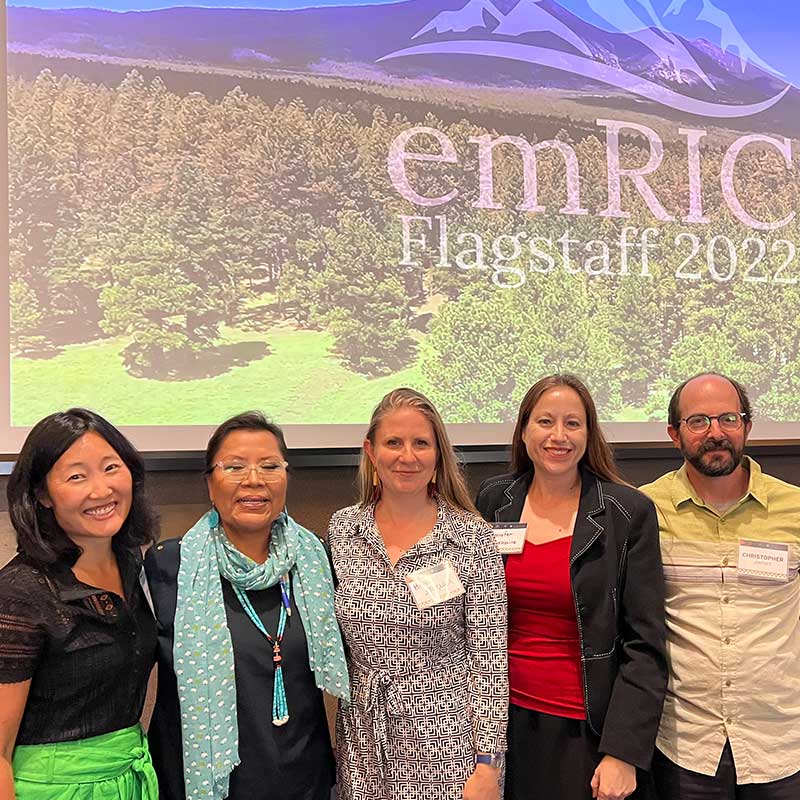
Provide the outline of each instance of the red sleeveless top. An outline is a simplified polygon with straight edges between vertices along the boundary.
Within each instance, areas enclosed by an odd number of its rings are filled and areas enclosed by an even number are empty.
[[[526,541],[523,553],[509,556],[505,565],[508,594],[508,647],[511,702],[522,707],[555,716],[585,720],[585,710],[578,629],[569,572],[569,561],[572,536],[568,536],[539,545]]]

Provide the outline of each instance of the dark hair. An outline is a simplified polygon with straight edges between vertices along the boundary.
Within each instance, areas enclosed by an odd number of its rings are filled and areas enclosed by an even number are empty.
[[[750,401],[744,386],[734,379],[726,375],[712,371],[698,373],[682,382],[676,389],[671,397],[668,409],[668,423],[672,428],[677,429],[680,423],[680,399],[683,389],[692,381],[698,378],[710,376],[718,377],[730,383],[738,395],[741,410],[746,416],[746,422],[751,421],[753,417]]]
[[[89,432],[96,432],[115,450],[132,475],[132,504],[129,514],[114,538],[115,548],[130,548],[152,543],[158,539],[158,517],[145,492],[145,469],[143,460],[131,443],[110,423],[94,412],[81,408],[74,408],[52,414],[39,421],[28,434],[7,484],[8,507],[12,525],[16,531],[19,552],[44,565],[62,561],[72,565],[82,551],[58,525],[53,510],[39,502],[38,496],[46,487],[46,478],[55,463],[76,441]]]
[[[264,431],[272,434],[278,442],[280,450],[284,460],[288,461],[288,450],[283,432],[279,426],[272,422],[260,411],[245,411],[230,418],[218,426],[208,441],[205,456],[205,474],[209,475],[213,472],[216,456],[228,435],[237,431]]]
[[[577,376],[567,373],[550,375],[541,379],[528,390],[521,403],[512,440],[512,467],[515,472],[525,472],[533,468],[533,464],[528,454],[523,435],[532,411],[544,393],[552,389],[565,386],[574,390],[579,396],[585,411],[587,426],[587,447],[580,463],[604,480],[620,484],[624,483],[616,467],[612,450],[606,441],[600,427],[596,407],[587,387]]]

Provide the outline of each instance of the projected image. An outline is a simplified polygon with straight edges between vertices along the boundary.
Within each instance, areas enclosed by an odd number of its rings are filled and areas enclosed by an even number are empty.
[[[123,426],[212,424],[248,406],[264,407],[281,423],[363,423],[382,394],[398,384],[428,393],[450,422],[504,422],[514,418],[521,395],[545,372],[572,370],[588,381],[606,422],[664,420],[668,396],[678,381],[704,368],[729,372],[749,386],[759,416],[781,421],[800,421],[800,237],[797,214],[800,193],[800,65],[796,45],[800,8],[790,3],[765,6],[745,0],[415,0],[303,8],[302,0],[252,0],[163,8],[165,0],[15,0],[7,8],[12,425],[27,425],[65,404],[88,404]]]

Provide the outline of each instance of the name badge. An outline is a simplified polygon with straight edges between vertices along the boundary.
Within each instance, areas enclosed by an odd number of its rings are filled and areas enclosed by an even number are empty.
[[[497,522],[492,524],[496,546],[501,555],[519,554],[523,552],[526,538],[527,527],[527,523],[523,522]]]
[[[465,590],[451,562],[446,559],[433,567],[416,570],[408,574],[405,579],[418,608],[422,610],[464,594]]]
[[[740,540],[739,544],[738,565],[738,572],[745,576],[758,578],[779,583],[786,583],[789,579],[789,545],[778,543],[747,540]]]

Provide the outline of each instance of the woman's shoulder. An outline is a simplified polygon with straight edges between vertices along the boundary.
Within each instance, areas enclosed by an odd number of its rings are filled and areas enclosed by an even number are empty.
[[[500,474],[487,478],[480,485],[476,497],[476,505],[480,514],[485,517],[495,511],[498,506],[508,502],[507,491],[517,491],[513,488],[517,485],[527,491],[527,486],[530,481],[529,473],[521,473],[510,473]]]
[[[329,525],[329,531],[346,529],[360,524],[369,515],[369,510],[357,504],[356,504],[337,510],[331,517]]]
[[[47,582],[47,568],[38,564],[23,554],[19,553],[0,569],[0,590],[7,590],[20,589],[24,591],[33,586]]]
[[[443,510],[442,517],[446,526],[446,535],[458,546],[466,551],[472,552],[481,549],[486,546],[487,541],[493,541],[492,527],[486,522],[484,518],[470,510],[454,506],[447,503],[442,503]]]
[[[146,554],[144,561],[144,566],[148,581],[152,585],[156,583],[169,584],[176,583],[180,564],[180,557],[182,537],[165,539],[150,547]]]
[[[180,558],[182,537],[164,540],[150,547],[144,559],[144,566],[148,584],[159,624],[170,630],[174,619],[177,600],[177,581],[180,564]]]
[[[643,493],[635,487],[597,478],[603,495],[604,505],[614,507],[624,516],[631,519],[636,515],[654,506],[651,500]]]
[[[478,514],[471,510],[450,504],[451,503],[442,502],[443,511],[444,515],[461,527],[470,530],[490,530],[491,526]]]
[[[479,487],[477,495],[479,498],[488,494],[501,494],[520,477],[517,473],[506,473],[492,476],[483,480]]]
[[[58,593],[46,566],[41,565],[22,554],[18,554],[0,570],[0,601],[7,610],[13,605],[30,609],[36,608],[41,609],[48,608],[52,610],[53,603],[58,603]]]

